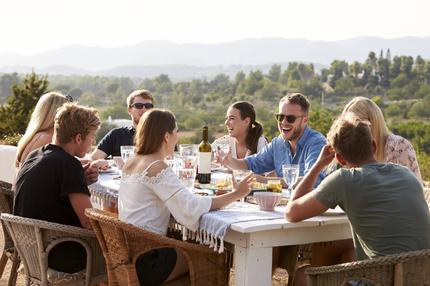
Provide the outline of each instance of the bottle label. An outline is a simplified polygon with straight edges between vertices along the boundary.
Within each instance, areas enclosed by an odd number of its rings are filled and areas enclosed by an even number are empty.
[[[200,174],[210,174],[211,172],[211,152],[199,152],[198,159],[198,169]]]

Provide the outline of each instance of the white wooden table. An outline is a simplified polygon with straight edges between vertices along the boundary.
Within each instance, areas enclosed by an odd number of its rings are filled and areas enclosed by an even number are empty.
[[[349,222],[345,215],[328,215],[314,217],[298,223],[290,223],[284,219],[264,220],[236,223],[232,224],[225,237],[224,240],[234,245],[235,286],[258,286],[271,285],[272,248],[279,246],[296,245],[345,239],[352,238]],[[119,181],[111,180],[119,174],[100,174],[99,181],[89,187],[100,192],[104,190],[109,190],[109,196],[116,196],[119,186]],[[277,207],[277,210],[283,210],[283,207]]]
[[[318,242],[329,241],[352,238],[349,222],[345,215],[329,216],[319,216],[305,220],[299,223],[291,223],[283,219],[247,222],[232,224],[224,239],[226,241],[234,244],[235,280],[235,285],[271,285],[272,263],[272,248],[278,246],[297,245]]]

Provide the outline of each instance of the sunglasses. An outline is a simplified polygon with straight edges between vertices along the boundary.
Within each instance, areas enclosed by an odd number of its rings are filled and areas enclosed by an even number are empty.
[[[68,95],[65,96],[67,101],[69,102],[73,102],[74,101],[72,96]]]
[[[275,114],[276,120],[281,123],[282,122],[283,122],[286,117],[287,122],[292,124],[293,123],[295,122],[297,118],[301,118],[305,116],[305,115],[296,116],[294,115]]]
[[[135,108],[138,109],[143,109],[141,108],[145,107],[145,109],[150,109],[154,107],[155,106],[151,103],[134,103],[130,106]]]

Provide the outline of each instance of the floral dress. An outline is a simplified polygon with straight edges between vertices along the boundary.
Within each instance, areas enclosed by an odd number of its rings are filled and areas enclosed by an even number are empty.
[[[397,164],[402,165],[410,169],[415,175],[420,182],[422,182],[422,180],[418,162],[417,160],[415,151],[411,143],[406,139],[400,136],[391,133],[388,137],[385,146],[385,152],[386,162],[389,162]]]

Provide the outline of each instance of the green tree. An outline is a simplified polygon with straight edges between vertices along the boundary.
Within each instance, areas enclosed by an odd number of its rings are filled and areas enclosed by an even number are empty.
[[[24,134],[34,107],[41,96],[47,91],[48,83],[47,76],[39,76],[33,71],[32,73],[26,76],[21,84],[17,85],[13,85],[13,96],[9,97],[7,104],[0,107],[0,136],[15,134]]]
[[[246,80],[245,91],[247,94],[252,95],[258,90],[260,90],[263,86],[264,85],[263,80],[263,74],[258,70],[256,71],[251,71],[248,76]]]
[[[401,69],[401,58],[399,56],[395,56],[390,66],[390,76],[391,78],[395,78],[400,75]]]
[[[268,73],[267,77],[271,80],[275,82],[279,81],[281,74],[281,65],[277,64],[273,64],[275,65],[272,65]]]
[[[345,61],[334,60],[331,64],[330,69],[330,73],[332,76],[330,81],[330,85],[333,87],[335,87],[336,83],[337,80],[342,78],[348,74],[348,63]]]
[[[14,85],[18,84],[19,80],[18,74],[17,73],[14,73],[10,74],[3,74],[0,78],[0,104],[4,102],[7,98],[13,94],[12,89],[13,85]]]
[[[418,55],[415,61],[415,64],[413,68],[413,73],[416,79],[421,83],[425,83],[426,74],[425,73],[425,64],[426,64],[424,60],[421,56]]]
[[[349,66],[349,73],[354,79],[358,79],[359,74],[361,73],[363,69],[361,63],[357,61],[355,61],[350,65]]]

